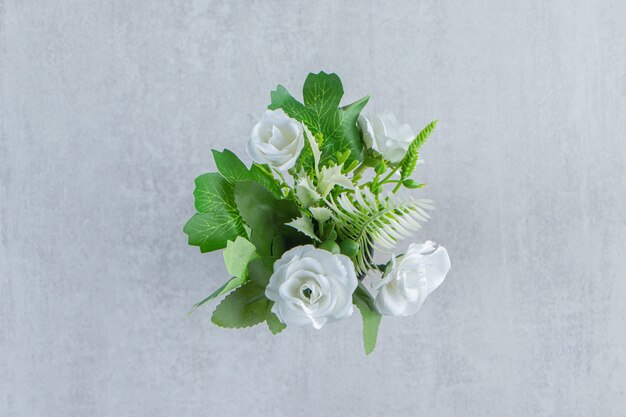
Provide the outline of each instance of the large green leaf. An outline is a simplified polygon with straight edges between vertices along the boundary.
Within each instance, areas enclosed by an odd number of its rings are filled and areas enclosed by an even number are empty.
[[[249,170],[245,165],[234,153],[227,149],[223,150],[225,151],[220,152],[216,150],[212,150],[212,154],[218,170],[223,177],[232,182],[235,182],[241,180],[250,180]]]
[[[263,187],[257,183],[252,181],[241,181],[236,183],[235,188],[235,200],[237,208],[243,219],[252,231],[250,240],[254,245],[261,256],[271,256],[271,246],[274,235],[280,231],[282,226],[300,215],[300,211],[296,203],[290,200],[278,200],[269,192]]]
[[[271,311],[272,302],[265,297],[264,288],[255,284],[254,282],[248,281],[225,297],[222,301],[216,308],[212,316],[212,322],[221,327],[232,328],[236,328],[249,327],[260,323],[266,320]]]
[[[297,101],[281,84],[271,94],[271,100],[270,109],[281,109],[291,117],[302,122],[315,134],[323,135],[321,164],[325,164],[335,159],[337,152],[351,151],[346,165],[355,160],[363,160],[363,145],[357,125],[357,117],[370,98],[365,97],[345,107],[339,108],[340,101],[344,93],[341,81],[337,75],[321,72],[317,74],[309,74],[304,82],[303,93],[304,103]],[[303,165],[309,172],[313,164],[313,156],[307,154]]]
[[[223,150],[225,151],[220,152],[216,150],[211,150],[218,170],[228,181],[233,183],[244,180],[252,180],[261,184],[277,198],[283,197],[279,183],[276,180],[267,166],[261,165],[254,163],[249,170],[245,165],[234,153],[227,149]]]
[[[199,246],[202,252],[207,252],[224,248],[229,240],[233,240],[238,236],[246,236],[244,226],[235,204],[232,185],[218,173],[210,173],[199,176],[195,181],[196,187],[194,191],[196,209],[198,212],[186,224],[183,230],[188,236],[189,245]]]
[[[375,348],[379,326],[382,317],[376,309],[374,302],[369,292],[364,287],[360,282],[353,296],[353,302],[361,312],[363,323],[363,337],[365,353],[369,355]]]

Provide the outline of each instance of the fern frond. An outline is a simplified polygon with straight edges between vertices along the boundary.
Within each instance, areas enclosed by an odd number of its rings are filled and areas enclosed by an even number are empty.
[[[437,119],[426,126],[416,137],[409,146],[407,151],[400,163],[400,168],[401,180],[405,180],[414,172],[419,156],[419,150],[425,142],[437,125],[438,121]]]
[[[391,252],[399,241],[410,236],[421,227],[421,223],[426,222],[429,216],[426,210],[434,209],[430,200],[420,199],[412,199],[404,201],[398,201],[388,198],[379,202],[373,194],[367,190],[363,191],[356,189],[353,195],[344,194],[326,201],[332,212],[332,216],[339,234],[343,239],[351,239],[359,244],[359,251],[355,258],[355,265],[358,273],[362,274],[369,270],[373,267],[373,251],[377,250],[386,253]]]

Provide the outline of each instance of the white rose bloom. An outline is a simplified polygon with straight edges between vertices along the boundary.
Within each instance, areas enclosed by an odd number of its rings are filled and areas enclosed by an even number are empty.
[[[369,118],[360,114],[358,119],[358,123],[363,133],[363,139],[368,148],[371,148],[378,152],[387,160],[393,163],[397,163],[401,161],[405,154],[410,144],[415,137],[415,133],[408,124],[400,124],[393,113],[387,111],[383,113],[375,115]]]
[[[392,264],[381,281],[374,286],[379,290],[375,301],[376,307],[381,314],[407,316],[417,313],[427,296],[441,284],[450,268],[450,260],[446,249],[440,246],[436,246],[433,242],[428,241],[423,244],[411,244],[404,255],[397,258],[392,257]]]
[[[261,164],[268,164],[282,171],[286,171],[293,167],[304,146],[305,136],[305,127],[300,123],[295,120],[290,118],[281,110],[276,110],[266,112],[258,123],[253,128],[250,139],[247,145],[247,152],[254,161]]]
[[[321,249],[316,249],[312,244],[294,248],[284,253],[282,257],[275,262],[273,272],[266,290],[266,297],[274,302],[272,312],[276,314],[280,321],[288,325],[299,326],[310,325],[319,330],[326,324],[351,316],[353,311],[352,295],[358,283],[354,267],[350,259],[344,255],[336,255]]]

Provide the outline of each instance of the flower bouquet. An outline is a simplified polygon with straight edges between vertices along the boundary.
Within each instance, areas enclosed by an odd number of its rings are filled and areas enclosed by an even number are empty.
[[[206,252],[222,249],[226,268],[231,278],[194,307],[200,306],[218,297],[226,295],[213,312],[212,322],[221,327],[240,328],[265,323],[274,335],[289,326],[311,326],[319,330],[325,325],[351,316],[355,305],[362,315],[364,347],[367,354],[373,352],[382,315],[406,316],[417,312],[428,295],[441,284],[451,265],[446,249],[431,242],[410,244],[404,254],[396,255],[394,251],[399,240],[409,237],[428,219],[432,201],[415,198],[399,198],[396,194],[401,188],[418,189],[424,185],[410,178],[418,164],[420,148],[436,126],[436,120],[416,134],[408,124],[400,124],[390,112],[368,117],[361,115],[369,96],[340,108],[344,88],[337,74],[308,74],[303,89],[303,102],[298,101],[281,84],[272,92],[269,109],[254,127],[247,145],[247,152],[254,162],[249,168],[230,150],[212,152],[218,172],[204,174],[195,179],[195,213],[183,227],[189,243]],[[383,253],[389,255],[385,263],[377,260]]]

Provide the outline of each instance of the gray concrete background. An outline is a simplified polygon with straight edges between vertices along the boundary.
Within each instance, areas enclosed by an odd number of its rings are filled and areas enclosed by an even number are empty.
[[[69,1],[47,2],[0,0],[1,130],[0,153],[0,416],[477,416],[623,416],[626,409],[626,37],[626,4],[622,1],[390,1],[380,2]],[[447,246],[454,266],[447,279],[415,318],[383,320],[377,352],[364,358],[358,316],[319,331],[293,328],[274,338],[263,327],[231,332],[211,326],[209,308],[187,318],[188,308],[227,278],[219,253],[202,255],[187,244],[181,227],[192,213],[193,178],[213,168],[209,149],[228,147],[243,155],[248,133],[269,102],[269,93],[278,82],[297,92],[308,71],[336,71],[344,80],[347,101],[371,93],[371,108],[392,110],[417,128],[438,117],[441,125],[425,149],[418,178],[430,183],[422,194],[437,201],[437,214],[417,239],[433,239]]]

